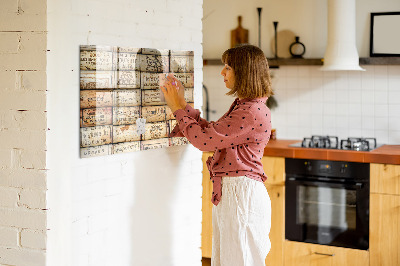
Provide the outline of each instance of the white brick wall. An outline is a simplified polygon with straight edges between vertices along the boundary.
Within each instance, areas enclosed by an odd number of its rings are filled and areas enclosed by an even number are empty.
[[[120,0],[56,0],[48,2],[48,67],[47,71],[48,89],[47,103],[48,107],[47,157],[48,179],[48,218],[47,265],[67,266],[74,265],[116,265],[120,266],[141,265],[194,265],[201,265],[201,165],[201,153],[192,147],[176,147],[103,157],[80,159],[79,154],[79,71],[79,45],[85,44],[191,50],[195,51],[195,100],[197,106],[201,106],[202,100],[201,86],[202,82],[202,0],[158,0],[142,1]]]
[[[0,3],[0,95],[0,240],[0,265],[45,265],[46,213],[46,153],[46,62],[46,0],[32,2],[26,1],[5,0]]]

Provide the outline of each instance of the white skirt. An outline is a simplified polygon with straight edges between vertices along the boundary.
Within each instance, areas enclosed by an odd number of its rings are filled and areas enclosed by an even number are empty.
[[[271,221],[271,202],[267,191],[263,183],[244,176],[238,177],[222,177],[222,195],[221,200],[217,206],[213,205],[212,218],[213,227],[212,248],[212,266],[261,266],[265,265],[265,259],[271,247],[269,236]]]

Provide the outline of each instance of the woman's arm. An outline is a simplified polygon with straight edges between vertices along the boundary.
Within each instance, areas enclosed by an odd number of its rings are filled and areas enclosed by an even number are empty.
[[[232,111],[229,115],[222,118],[217,122],[211,123],[205,127],[201,127],[199,123],[194,119],[186,114],[181,108],[173,112],[177,120],[180,131],[191,143],[195,147],[203,151],[207,151],[232,147],[246,143],[257,141],[255,137],[257,132],[256,127],[263,127],[263,124],[257,124],[253,114],[249,110],[239,109]]]

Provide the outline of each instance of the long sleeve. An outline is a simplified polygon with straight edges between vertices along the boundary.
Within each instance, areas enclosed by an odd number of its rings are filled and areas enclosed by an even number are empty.
[[[205,123],[199,122],[195,119],[187,114],[184,110],[180,109],[174,112],[174,114],[177,120],[180,131],[191,143],[194,146],[202,151],[207,151],[237,146],[254,140],[249,133],[255,129],[256,120],[249,108],[238,108],[233,110],[230,114],[221,118],[218,122],[210,123],[205,127]]]
[[[185,108],[183,110],[186,114],[187,115],[197,121],[198,123],[201,127],[205,127],[209,125],[211,123],[206,120],[200,117],[200,111],[187,104]],[[176,125],[174,129],[171,132],[170,137],[184,137],[184,136],[180,130],[179,125]]]

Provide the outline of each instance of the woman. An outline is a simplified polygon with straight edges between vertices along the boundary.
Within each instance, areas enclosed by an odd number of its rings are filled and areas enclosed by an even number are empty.
[[[264,149],[268,142],[271,128],[270,112],[266,105],[266,99],[272,94],[268,64],[265,56],[259,48],[249,45],[245,45],[229,49],[222,54],[222,61],[225,65],[221,72],[226,86],[229,90],[228,95],[232,95],[237,97],[228,111],[217,122],[209,122],[204,119],[200,118],[200,112],[187,105],[184,99],[184,89],[181,83],[170,74],[162,90],[168,105],[173,112],[178,122],[170,137],[184,136],[197,148],[203,151],[214,151],[214,155],[208,159],[207,164],[213,184],[213,193],[212,197],[213,207],[213,240],[212,265],[233,266],[238,265],[265,265],[265,259],[270,249],[269,235],[271,219],[271,205],[267,191],[263,183],[266,179],[261,162]]]

